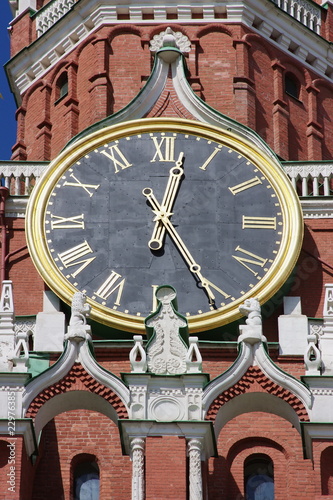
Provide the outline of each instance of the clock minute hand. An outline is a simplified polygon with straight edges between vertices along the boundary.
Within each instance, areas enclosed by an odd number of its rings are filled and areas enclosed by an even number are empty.
[[[190,271],[198,278],[203,288],[205,288],[210,304],[215,304],[215,296],[211,290],[209,285],[209,281],[202,276],[201,271],[201,266],[197,264],[183,241],[166,214],[164,214],[161,206],[156,199],[151,188],[144,188],[143,193],[149,201],[153,209],[153,212],[156,216],[155,220],[161,222],[172,239],[188,266]]]
[[[172,214],[171,212],[178,189],[184,170],[183,170],[182,166],[184,154],[185,153],[181,152],[175,164],[175,166],[170,169],[169,174],[169,178],[161,205],[161,209],[165,215],[168,219]],[[164,224],[160,220],[156,220],[154,229],[150,240],[148,245],[151,250],[158,250],[162,248],[163,242],[164,237],[166,229]]]

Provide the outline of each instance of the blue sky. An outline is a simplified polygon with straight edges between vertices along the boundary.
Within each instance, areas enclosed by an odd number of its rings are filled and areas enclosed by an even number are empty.
[[[0,128],[1,132],[0,147],[0,160],[9,160],[11,155],[11,148],[16,140],[16,124],[15,115],[16,107],[14,97],[10,90],[3,66],[10,58],[9,41],[9,35],[7,28],[12,18],[8,0],[1,0],[0,29],[0,92],[2,96],[0,99]]]

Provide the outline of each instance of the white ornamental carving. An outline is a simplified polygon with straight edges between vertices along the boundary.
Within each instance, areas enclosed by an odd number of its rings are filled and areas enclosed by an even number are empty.
[[[202,445],[200,439],[191,439],[188,443],[189,467],[189,489],[190,491],[189,500],[202,500],[203,496],[202,487],[201,459],[201,453]]]
[[[131,442],[131,448],[132,470],[132,500],[144,500],[144,460],[145,440],[142,438],[133,438]]]
[[[187,326],[187,322],[174,310],[172,303],[176,296],[176,292],[170,287],[162,287],[157,290],[156,296],[160,303],[158,311],[146,321],[146,326],[154,329],[154,335],[149,343],[147,347],[147,361],[150,372],[157,374],[181,374],[186,372],[186,363],[187,347],[179,335],[179,329]]]
[[[191,44],[187,36],[184,35],[180,32],[174,32],[169,26],[167,29],[154,36],[150,43],[150,49],[152,52],[156,52],[164,47],[174,47],[179,49],[183,53],[190,52],[191,48]]]

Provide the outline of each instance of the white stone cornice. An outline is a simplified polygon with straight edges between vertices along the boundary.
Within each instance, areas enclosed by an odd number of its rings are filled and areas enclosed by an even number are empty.
[[[15,441],[19,435],[23,435],[25,447],[28,456],[30,456],[37,452],[38,447],[33,424],[31,419],[15,419],[15,434],[10,437],[9,441],[15,443]],[[8,435],[9,421],[6,419],[0,419],[0,434],[3,436]]]
[[[315,422],[302,422],[301,425],[303,442],[303,446],[305,454],[305,458],[313,459],[312,442],[313,440],[332,441],[333,439],[333,423]]]
[[[175,0],[170,0],[167,9],[155,4],[154,0],[146,0],[145,5],[139,6],[132,0],[125,4],[121,2],[116,5],[110,5],[110,0],[101,0],[96,4],[95,0],[80,0],[40,37],[32,44],[16,55],[7,65],[7,71],[10,82],[18,103],[21,103],[21,95],[32,85],[35,80],[43,77],[59,60],[64,58],[94,31],[104,24],[114,25],[119,24],[151,24],[166,23],[170,24],[186,22],[186,23],[205,24],[209,22],[225,24],[239,22],[259,33],[271,43],[301,62],[305,66],[311,68],[323,78],[332,81],[328,75],[333,72],[333,51],[329,43],[279,8],[272,2],[265,0],[242,0],[233,4],[226,0],[218,4],[205,5],[198,1],[187,6],[179,6]],[[292,41],[292,54],[290,50],[289,41],[286,45],[286,39]],[[170,12],[174,15],[174,19],[168,19]],[[221,13],[226,14],[227,18],[220,18]],[[146,14],[150,14],[152,18],[148,20]],[[274,40],[270,37],[274,30]],[[198,13],[203,15],[198,19]],[[124,21],[124,15],[129,15]],[[304,49],[298,52],[298,48]]]

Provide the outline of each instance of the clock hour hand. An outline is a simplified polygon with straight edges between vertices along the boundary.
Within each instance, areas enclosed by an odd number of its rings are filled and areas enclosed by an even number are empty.
[[[175,164],[175,166],[170,169],[169,174],[169,178],[161,205],[161,209],[165,215],[169,218],[173,213],[171,212],[178,189],[184,170],[183,171],[182,165],[184,156],[184,152],[181,152]],[[166,229],[164,225],[160,220],[156,220],[154,229],[150,240],[148,245],[151,250],[158,250],[162,248],[163,242],[164,237]]]
[[[204,289],[205,289],[209,299],[210,304],[215,304],[215,296],[210,287],[210,282],[206,279],[205,279],[201,273],[201,266],[197,264],[186,246],[178,233],[169,219],[169,215],[165,214],[161,206],[156,199],[151,188],[144,188],[143,193],[149,201],[153,210],[153,212],[156,216],[154,220],[161,222],[172,239],[188,266],[190,271],[196,276]]]

